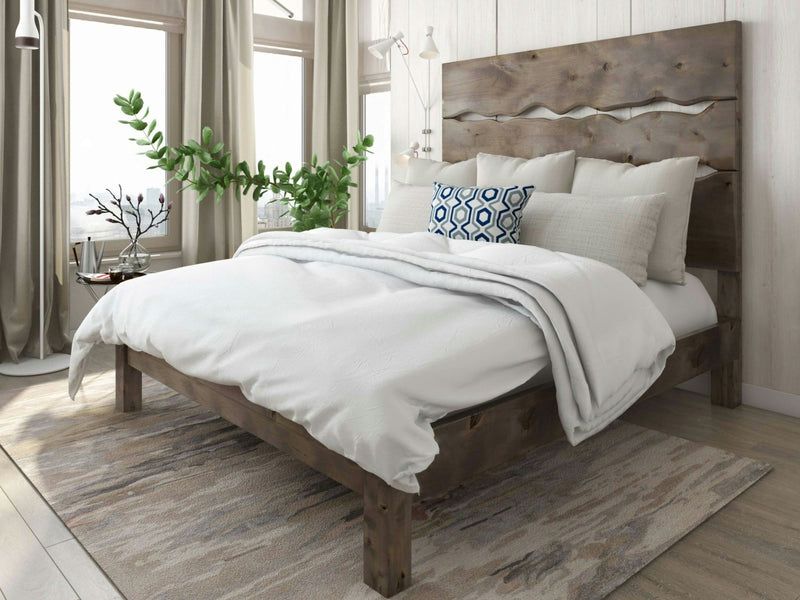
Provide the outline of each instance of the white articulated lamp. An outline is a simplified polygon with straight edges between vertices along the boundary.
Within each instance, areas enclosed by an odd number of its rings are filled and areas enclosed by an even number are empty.
[[[408,48],[403,41],[404,33],[400,31],[393,35],[370,46],[369,50],[376,58],[384,59],[394,46],[398,47],[401,56],[408,72],[409,78],[414,88],[424,110],[424,127],[422,131],[424,138],[424,146],[420,149],[428,158],[432,149],[430,145],[431,126],[430,121],[431,97],[431,61],[439,57],[439,51],[433,39],[433,26],[427,26],[425,39],[422,46],[422,50],[418,55],[427,62],[428,85],[427,90],[427,103],[423,98],[411,71],[407,56],[409,52]]]
[[[44,161],[45,157],[44,146],[44,55],[46,34],[42,17],[34,8],[34,0],[20,0],[20,20],[15,33],[15,46],[23,50],[39,50],[39,261],[39,354],[38,358],[20,357],[19,363],[0,363],[0,375],[13,376],[31,376],[61,371],[69,367],[69,354],[55,353],[45,356],[45,317],[45,240]]]

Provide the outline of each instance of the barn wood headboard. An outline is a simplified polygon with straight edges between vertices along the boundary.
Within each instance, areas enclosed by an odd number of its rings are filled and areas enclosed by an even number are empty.
[[[465,160],[481,152],[524,157],[532,157],[574,148],[578,155],[640,164],[677,156],[699,155],[701,163],[719,171],[696,182],[688,235],[686,265],[718,270],[718,310],[722,316],[740,317],[741,224],[740,163],[741,22],[728,22],[443,64],[443,160]],[[533,107],[541,106],[561,115],[581,106],[604,111],[645,105],[656,101],[669,101],[683,106],[711,100],[713,104],[700,113],[648,112],[623,121],[601,113],[582,118],[515,118],[502,122],[493,117],[502,116],[517,117]],[[462,120],[457,117],[470,112],[493,118],[482,120]]]

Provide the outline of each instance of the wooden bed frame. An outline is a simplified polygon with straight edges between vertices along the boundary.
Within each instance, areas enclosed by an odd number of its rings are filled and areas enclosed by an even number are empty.
[[[741,259],[740,138],[741,22],[730,22],[445,64],[443,68],[444,160],[469,159],[480,151],[528,157],[574,148],[578,154],[640,164],[674,156],[697,155],[717,172],[696,182],[688,236],[687,266],[717,270],[718,325],[681,337],[660,378],[645,395],[654,395],[703,372],[712,371],[712,403],[736,408],[741,402]],[[411,585],[411,495],[397,490],[312,438],[303,427],[245,399],[240,390],[184,375],[161,360],[119,345],[116,352],[116,407],[124,412],[141,410],[142,373],[146,373],[276,447],[283,450],[364,497],[364,582],[385,596],[391,596]],[[423,496],[438,496],[481,472],[562,436],[553,385],[547,385],[450,414],[432,425],[441,451],[431,466],[418,476]],[[497,115],[518,116],[533,106],[544,106],[560,114],[582,105],[602,110],[641,106],[660,99],[684,105],[713,100],[713,104],[699,114],[649,112],[623,122],[602,113],[583,118],[497,120]],[[481,120],[460,120],[463,113],[478,113],[492,118]]]

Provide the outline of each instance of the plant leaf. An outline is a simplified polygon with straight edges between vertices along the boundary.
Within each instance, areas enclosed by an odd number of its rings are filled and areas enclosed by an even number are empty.
[[[202,128],[202,137],[203,145],[208,146],[211,142],[213,138],[213,131],[210,127],[206,126]]]

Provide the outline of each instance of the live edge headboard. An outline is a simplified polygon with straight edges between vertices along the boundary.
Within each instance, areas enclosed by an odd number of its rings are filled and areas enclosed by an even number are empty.
[[[687,266],[718,270],[718,311],[721,316],[741,318],[741,219],[740,174],[741,22],[728,22],[443,64],[443,159],[449,161],[465,160],[481,152],[524,157],[532,157],[574,148],[578,155],[640,164],[677,156],[699,155],[701,163],[718,171],[696,182],[688,233]],[[604,111],[646,105],[656,101],[669,101],[683,106],[711,100],[711,105],[697,115],[671,111],[645,113],[623,121],[602,113],[576,119],[568,117],[553,119],[518,117],[534,107],[544,107],[561,115],[581,106]],[[474,112],[490,119],[464,121],[458,117]],[[502,122],[498,116],[517,117]]]

